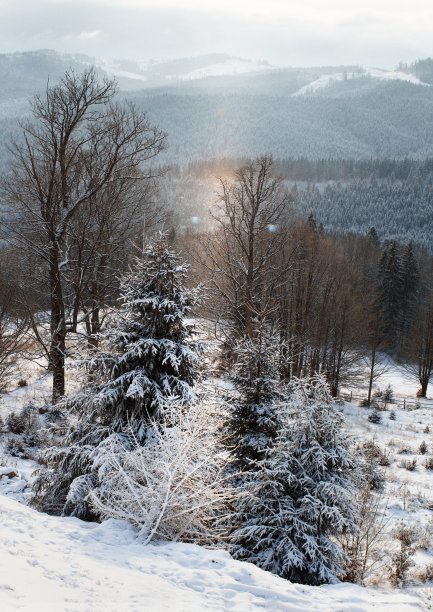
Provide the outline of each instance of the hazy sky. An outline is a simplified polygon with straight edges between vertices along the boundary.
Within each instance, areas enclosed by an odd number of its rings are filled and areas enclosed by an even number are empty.
[[[360,64],[393,67],[401,60],[406,61],[433,55],[433,0],[272,0],[0,0],[0,53],[45,48],[74,53],[79,52],[99,57],[142,59],[164,59],[219,52],[255,59],[266,59],[280,65]]]

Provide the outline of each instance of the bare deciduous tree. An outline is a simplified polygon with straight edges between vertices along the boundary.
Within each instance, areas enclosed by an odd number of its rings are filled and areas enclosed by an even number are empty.
[[[16,361],[17,353],[22,350],[26,343],[26,333],[29,327],[29,322],[27,317],[20,305],[20,295],[19,282],[16,274],[12,273],[13,267],[9,263],[6,269],[6,262],[14,254],[3,248],[2,252],[0,276],[0,391],[6,387],[6,378],[8,373]]]
[[[405,365],[409,372],[417,377],[420,384],[420,388],[417,393],[417,397],[426,398],[428,386],[433,374],[433,294],[430,283],[420,306],[417,320],[412,327],[408,361]]]
[[[202,261],[211,274],[211,286],[215,299],[212,309],[215,316],[229,325],[232,334],[249,338],[253,337],[253,321],[265,311],[269,311],[270,301],[275,290],[284,275],[280,257],[286,241],[285,224],[290,198],[281,178],[273,175],[273,158],[268,155],[247,163],[236,171],[232,180],[220,179],[219,207],[217,213],[213,216],[217,230],[201,242],[205,253]]]
[[[3,183],[3,195],[16,215],[7,224],[7,230],[17,241],[44,261],[49,295],[50,323],[50,336],[48,352],[49,365],[53,373],[53,402],[65,393],[65,363],[67,326],[65,302],[65,271],[69,264],[68,230],[86,205],[91,205],[102,191],[115,184],[134,181],[144,181],[153,175],[143,172],[142,163],[155,157],[164,147],[165,133],[150,125],[145,114],[137,111],[133,105],[121,105],[113,103],[116,87],[115,81],[107,80],[99,81],[92,68],[79,75],[69,71],[57,86],[48,85],[44,96],[35,98],[32,103],[33,121],[23,124],[23,143],[13,143],[11,149],[13,160],[8,174]]]

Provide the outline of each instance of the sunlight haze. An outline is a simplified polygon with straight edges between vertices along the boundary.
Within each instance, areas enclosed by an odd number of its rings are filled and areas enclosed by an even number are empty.
[[[271,62],[277,65],[303,65],[348,64],[377,65],[393,69],[400,61],[408,62],[431,54],[431,33],[433,25],[433,8],[430,2],[419,0],[411,3],[386,1],[357,3],[334,0],[324,3],[318,0],[287,2],[281,0],[238,2],[226,0],[200,2],[196,0],[89,0],[85,2],[66,0],[1,0],[0,5],[0,52],[4,53],[45,48],[71,53],[83,53],[98,57],[141,59],[170,59],[217,52]]]

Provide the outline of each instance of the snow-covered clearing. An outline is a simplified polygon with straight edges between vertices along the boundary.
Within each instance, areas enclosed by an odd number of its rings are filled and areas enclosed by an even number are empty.
[[[426,83],[422,82],[419,78],[414,75],[405,73],[400,71],[388,71],[376,68],[366,68],[356,72],[344,72],[320,75],[320,77],[296,91],[292,96],[296,96],[309,95],[339,82],[367,77],[384,81],[395,80],[405,81],[415,85],[430,86]]]
[[[86,523],[77,519],[47,516],[26,506],[35,462],[10,456],[0,446],[0,610],[113,610],[240,611],[259,610],[367,612],[374,610],[398,612],[433,608],[433,588],[419,582],[403,589],[380,588],[376,586],[361,587],[349,583],[316,587],[292,584],[250,564],[234,561],[227,552],[210,550],[183,543],[167,543],[144,545],[137,539],[135,530],[124,522],[110,520],[100,524]],[[387,484],[383,504],[390,521],[385,548],[390,555],[397,545],[391,531],[401,520],[424,529],[433,517],[433,472],[424,468],[425,455],[419,455],[419,446],[424,439],[430,453],[433,449],[433,433],[424,433],[427,426],[432,423],[433,412],[427,408],[406,413],[395,404],[396,421],[389,420],[389,412],[383,412],[382,424],[375,425],[367,421],[369,409],[359,408],[354,402],[345,406],[349,430],[360,442],[374,438],[381,448],[389,451],[391,465],[386,470]],[[34,367],[28,374],[29,386],[14,389],[0,399],[0,413],[2,417],[29,401],[39,401],[47,395],[49,382]],[[416,551],[412,576],[433,562],[433,549]],[[412,472],[401,466],[402,460],[417,458],[417,465]],[[1,446],[6,442],[7,433],[0,437]],[[375,583],[386,584],[378,575]]]

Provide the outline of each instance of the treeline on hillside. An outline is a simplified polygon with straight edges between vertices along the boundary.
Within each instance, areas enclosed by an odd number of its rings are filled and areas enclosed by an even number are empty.
[[[357,180],[346,183],[329,183],[321,187],[313,185],[293,190],[295,212],[301,215],[313,213],[318,222],[323,225],[326,232],[355,233],[364,234],[373,225],[381,239],[393,239],[405,242],[412,241],[433,254],[433,243],[431,238],[433,229],[433,218],[431,213],[433,205],[433,172],[411,174],[404,182],[388,179],[381,181],[375,179]]]
[[[366,77],[337,83],[310,96],[292,96],[276,87],[268,87],[263,93],[233,92],[229,89],[216,93],[194,90],[186,85],[172,89],[157,89],[131,93],[128,97],[141,108],[146,110],[153,121],[164,128],[170,136],[170,146],[163,158],[170,163],[182,163],[215,157],[239,157],[256,156],[271,151],[276,158],[305,157],[310,159],[333,158],[369,159],[373,157],[424,157],[433,153],[431,145],[432,140],[433,110],[431,88],[400,81],[380,81]]]
[[[265,331],[279,356],[280,375],[287,379],[323,373],[335,397],[343,384],[357,381],[367,362],[370,366],[371,376],[367,402],[371,401],[371,389],[379,352],[386,352],[419,368],[420,395],[425,395],[425,379],[430,377],[433,364],[431,347],[432,261],[426,252],[410,243],[402,244],[395,241],[380,241],[373,227],[364,235],[349,234],[342,236],[325,234],[312,215],[308,220],[293,220],[290,215],[291,197],[282,180],[274,175],[272,158],[263,157],[236,170],[234,182],[227,178],[221,181],[220,206],[214,217],[216,225],[213,232],[198,237],[197,252],[193,257],[200,262],[205,285],[211,288],[210,315],[220,322],[221,332],[226,341],[227,355],[231,353],[230,337],[251,337],[260,332],[263,343]]]
[[[400,63],[398,68],[410,74],[414,74],[421,80],[426,83],[433,84],[433,59],[429,57],[425,59],[419,59],[414,62],[410,64]]]
[[[428,176],[433,170],[433,158],[428,157],[421,160],[409,158],[398,159],[385,157],[366,159],[344,158],[334,158],[310,159],[306,157],[275,159],[274,165],[275,171],[289,181],[318,183],[332,181],[351,181],[357,179],[378,179],[407,180],[410,175]],[[219,158],[188,163],[183,166],[173,165],[171,170],[178,175],[186,173],[195,176],[223,173],[244,164],[248,160],[244,158]]]
[[[431,212],[433,208],[433,158],[421,160],[372,159],[367,161],[326,159],[314,161],[303,159],[288,159],[274,161],[274,172],[284,178],[293,196],[292,215],[306,219],[311,213],[328,234],[357,233],[363,235],[374,225],[380,239],[392,239],[405,243],[412,241],[433,255],[433,218]],[[207,211],[213,206],[217,184],[215,177],[222,177],[245,164],[247,160],[226,158],[173,167],[162,185],[167,210],[172,209],[180,227],[188,228],[192,216],[197,217],[201,227],[207,228],[212,224]]]

